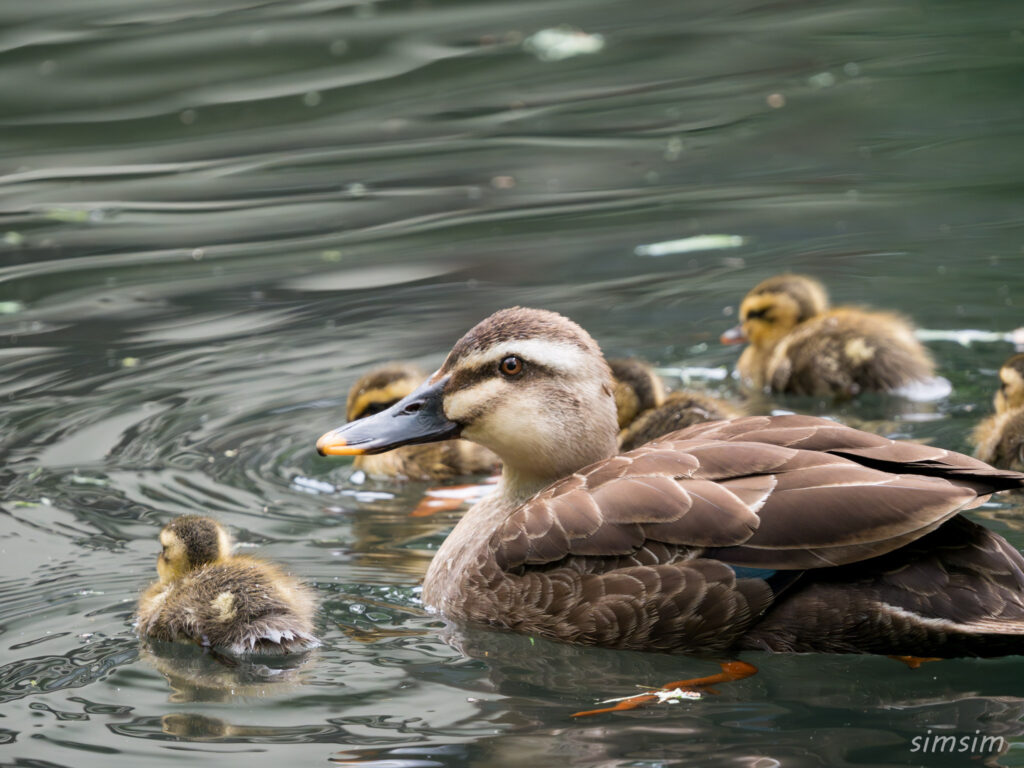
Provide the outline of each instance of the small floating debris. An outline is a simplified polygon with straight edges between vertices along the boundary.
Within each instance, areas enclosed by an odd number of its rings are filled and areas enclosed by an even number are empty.
[[[952,382],[940,376],[935,376],[924,380],[913,382],[894,390],[893,394],[907,399],[913,402],[934,402],[946,398],[953,392]]]
[[[692,236],[676,240],[639,245],[634,248],[634,254],[640,256],[657,257],[708,250],[722,250],[740,247],[747,242],[746,238],[738,235],[714,234]]]
[[[89,221],[90,217],[90,213],[88,210],[58,207],[46,210],[44,214],[46,218],[62,222],[71,223],[81,223]]]
[[[311,478],[300,476],[294,477],[291,484],[294,489],[314,494],[325,493],[334,493],[338,490],[333,484]]]
[[[524,50],[536,56],[539,60],[547,62],[558,61],[582,55],[594,54],[602,50],[606,44],[601,34],[589,34],[568,25],[540,30],[527,38],[522,45]]]
[[[72,474],[70,478],[71,483],[77,485],[82,485],[102,487],[106,487],[110,484],[108,480],[101,478],[92,477],[76,474]]]
[[[946,330],[916,329],[915,336],[922,341],[949,341],[957,343],[963,346],[969,346],[974,343],[980,343],[1007,342],[1019,346],[1024,345],[1024,328],[1019,328],[1007,333],[972,329]]]
[[[22,245],[25,239],[22,233],[15,231],[7,231],[3,237],[3,242],[7,245],[16,247]]]
[[[661,377],[677,379],[684,383],[692,381],[724,381],[729,378],[729,370],[724,367],[711,367],[685,366],[683,367],[666,367],[656,368],[655,372]]]
[[[15,314],[22,311],[26,306],[22,302],[14,300],[15,301],[0,301],[0,315],[6,315]]]
[[[141,362],[139,358],[129,356],[121,359],[120,363],[122,368],[130,369],[138,366]]]

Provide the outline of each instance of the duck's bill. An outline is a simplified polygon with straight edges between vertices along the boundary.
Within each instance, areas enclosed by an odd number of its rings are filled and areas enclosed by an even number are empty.
[[[742,325],[738,325],[724,332],[720,337],[720,343],[728,345],[747,343],[747,338],[744,333]]]
[[[322,435],[317,442],[317,449],[320,454],[326,456],[373,454],[384,452],[405,445],[440,441],[458,437],[461,426],[445,417],[442,404],[444,387],[447,381],[447,376],[435,382],[427,381],[416,390],[384,411],[352,422]]]

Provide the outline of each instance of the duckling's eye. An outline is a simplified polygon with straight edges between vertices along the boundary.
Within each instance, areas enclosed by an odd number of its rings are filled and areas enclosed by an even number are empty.
[[[757,319],[763,319],[771,323],[772,319],[768,315],[768,308],[762,308],[760,309],[749,311],[746,316],[746,320]]]
[[[511,355],[502,359],[499,365],[499,371],[507,377],[515,377],[522,373],[524,366],[523,361],[515,356]]]

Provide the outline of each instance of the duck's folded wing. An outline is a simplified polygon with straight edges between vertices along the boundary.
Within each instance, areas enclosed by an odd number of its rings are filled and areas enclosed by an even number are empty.
[[[754,442],[827,453],[849,459],[864,466],[895,473],[940,477],[973,490],[978,498],[973,506],[984,502],[993,491],[1024,488],[1024,474],[997,469],[977,459],[953,451],[912,442],[894,440],[848,427],[823,418],[799,415],[757,416],[697,425],[669,436],[673,440],[712,440]]]
[[[724,439],[718,438],[712,425],[685,431],[585,469],[542,492],[509,515],[490,543],[502,569],[549,564],[571,557],[619,557],[632,554],[651,541],[671,545],[675,557],[691,555],[716,558],[728,563],[780,570],[796,570],[846,564],[885,554],[927,534],[992,488],[975,488],[991,467],[970,475],[969,459],[953,453],[947,477],[939,473],[934,448],[896,442],[897,450],[910,445],[909,466],[883,454],[874,436],[819,419],[787,424],[784,419],[758,418],[725,423]],[[745,440],[737,422],[748,422],[761,440]],[[907,470],[899,474],[879,468],[885,465]],[[914,471],[919,463],[928,470],[924,473]]]

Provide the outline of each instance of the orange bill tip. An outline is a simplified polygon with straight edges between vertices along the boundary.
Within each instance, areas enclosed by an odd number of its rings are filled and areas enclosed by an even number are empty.
[[[720,337],[720,343],[727,345],[740,344],[747,342],[747,339],[743,331],[742,326],[736,326],[724,332]]]
[[[321,436],[317,441],[316,446],[319,453],[324,456],[334,456],[359,455],[365,452],[362,448],[348,445],[345,439],[337,435],[335,430],[333,430]]]

